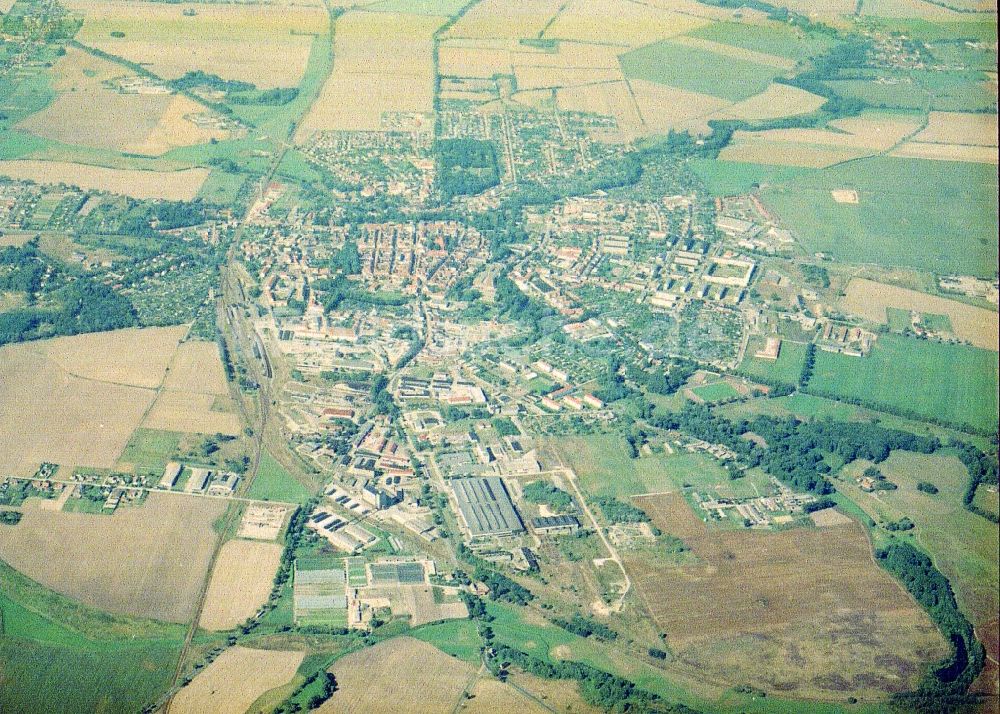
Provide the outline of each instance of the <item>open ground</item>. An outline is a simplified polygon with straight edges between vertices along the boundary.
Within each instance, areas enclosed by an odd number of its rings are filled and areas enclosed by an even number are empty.
[[[210,711],[216,714],[243,714],[260,695],[291,680],[304,657],[304,652],[272,650],[259,650],[236,646],[228,649],[224,652],[175,696],[171,702],[170,711],[182,714],[199,714]]]
[[[202,628],[215,631],[232,629],[254,615],[270,594],[274,576],[280,561],[282,546],[278,544],[243,540],[231,540],[224,544],[217,557],[212,573],[199,623]]]
[[[862,528],[855,524],[769,533],[709,530],[678,494],[637,499],[659,529],[683,539],[700,562],[696,565],[666,566],[642,560],[626,560],[641,599],[680,659],[724,681],[753,683],[807,695],[849,690],[874,694],[887,691],[901,691],[916,684],[923,667],[946,653],[945,643],[921,609],[892,578],[873,563],[869,543]]]
[[[194,168],[172,171],[164,171],[129,169],[117,169],[71,162],[22,159],[0,161],[0,175],[16,179],[32,181],[41,184],[54,184],[73,185],[86,190],[106,191],[140,199],[193,200],[209,173],[208,169]]]
[[[226,504],[217,500],[151,493],[143,505],[120,508],[111,516],[60,512],[42,509],[37,501],[28,500],[21,523],[0,541],[0,558],[43,585],[94,607],[121,614],[180,622],[190,621],[205,577],[216,536],[212,528],[212,522],[222,514]]]

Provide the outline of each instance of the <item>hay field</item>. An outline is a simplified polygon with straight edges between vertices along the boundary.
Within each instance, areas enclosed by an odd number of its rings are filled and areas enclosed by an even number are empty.
[[[173,355],[163,384],[163,388],[220,395],[228,394],[228,386],[216,342],[192,341],[180,344]]]
[[[729,119],[740,119],[748,121],[758,121],[810,113],[816,110],[826,102],[824,98],[793,86],[777,83],[773,83],[763,92],[750,98],[724,108],[710,118]]]
[[[989,114],[931,111],[928,116],[928,127],[913,138],[917,141],[925,142],[997,147],[998,119],[997,114]]]
[[[113,515],[55,512],[39,508],[38,503],[30,500],[24,509],[24,516],[17,528],[11,529],[0,542],[0,558],[44,586],[97,608],[120,614],[184,623],[192,619],[200,589],[205,577],[216,536],[211,525],[223,512],[226,504],[214,499],[151,493],[142,506],[120,508]]]
[[[945,298],[859,278],[853,278],[845,289],[846,295],[841,301],[841,308],[878,324],[887,324],[886,308],[895,308],[910,311],[947,315],[956,336],[978,347],[996,351],[1000,337],[1000,325],[997,312]]]
[[[102,84],[105,79],[131,74],[118,65],[92,56],[81,50],[69,46],[65,55],[56,62],[53,68],[53,86],[59,93],[51,104],[17,124],[17,128],[47,139],[94,148],[126,151],[143,141],[156,124],[171,101],[170,95],[122,94]]]
[[[231,540],[224,544],[217,558],[211,577],[199,624],[201,628],[216,631],[232,629],[254,615],[270,594],[274,576],[280,561],[282,546],[278,544],[243,540]]]
[[[476,4],[455,23],[446,34],[446,38],[474,38],[483,39],[506,38],[515,40],[539,37],[549,22],[560,10],[563,0],[520,0],[514,4],[506,0],[485,0]]]
[[[551,66],[523,65],[517,65],[513,67],[519,91],[528,91],[538,89],[553,88],[598,83],[620,81],[624,79],[618,67],[608,68],[595,68],[585,67],[567,68]]]
[[[291,681],[304,657],[304,652],[272,650],[257,650],[235,645],[224,652],[188,684],[175,695],[170,705],[170,710],[179,714],[200,714],[211,711],[215,714],[244,714],[253,702],[266,692]]]
[[[966,162],[994,164],[998,164],[998,151],[996,147],[959,144],[931,143],[910,141],[891,152],[891,156],[941,161]]]
[[[512,70],[511,51],[506,47],[493,47],[469,46],[462,40],[443,41],[439,49],[439,71],[442,76],[450,76],[490,78],[498,74],[510,74]]]
[[[767,141],[750,135],[739,136],[743,132],[736,132],[735,139],[720,152],[719,159],[724,161],[808,168],[824,168],[850,160],[866,157],[873,153],[863,149],[788,142]]]
[[[193,200],[210,172],[204,168],[193,168],[176,171],[160,171],[110,168],[70,162],[33,160],[1,160],[0,165],[0,175],[16,179],[33,181],[42,184],[57,184],[74,185],[85,190],[107,191],[139,199],[160,199],[183,201]]]
[[[407,112],[428,114],[433,111],[434,72],[433,63],[433,33],[448,19],[442,16],[351,11],[341,17],[336,24],[333,70],[301,124],[296,135],[298,141],[303,141],[316,131],[348,130],[382,130],[382,114],[389,112]],[[433,125],[432,120],[428,119],[428,131]]]
[[[569,0],[543,34],[544,38],[611,44],[629,48],[639,47],[667,38],[677,36],[711,23],[703,18],[656,8],[626,0]]]
[[[237,414],[212,410],[216,395],[197,392],[165,389],[160,392],[142,424],[143,428],[209,434],[220,433],[235,436],[241,432],[240,418]]]
[[[789,682],[796,691],[827,688],[820,676],[836,676],[851,691],[897,691],[916,684],[922,666],[946,653],[945,643],[927,617],[900,585],[872,562],[870,546],[862,528],[856,524],[770,533],[709,530],[694,514],[680,495],[641,497],[635,502],[649,513],[658,528],[683,539],[700,561],[697,565],[672,566],[636,559],[626,561],[642,601],[680,659],[728,682]]]
[[[91,380],[72,375],[47,356],[37,343],[27,343],[0,348],[0,472],[30,476],[43,460],[69,467],[80,465],[101,468],[111,468],[155,396],[154,390],[119,384]]]
[[[330,670],[336,677],[340,689],[317,710],[321,714],[332,714],[342,712],[364,712],[368,714],[398,714],[408,712],[428,714],[453,712],[464,689],[474,681],[476,670],[469,664],[445,654],[431,645],[409,637],[398,637],[378,644],[340,659]],[[419,691],[419,700],[413,695]]]
[[[69,373],[85,379],[147,388],[160,387],[172,356],[189,328],[181,325],[168,327],[134,328],[56,338],[33,343],[39,350]]]
[[[327,32],[329,15],[320,7],[296,5],[281,7],[262,5],[218,5],[199,3],[195,16],[183,17],[181,5],[119,0],[71,0],[66,4],[71,10],[84,16],[84,23],[76,39],[101,50],[147,66],[154,73],[167,79],[175,79],[189,71],[200,70],[228,79],[247,81],[261,88],[297,87],[304,74],[314,35]],[[112,37],[111,32],[123,32],[125,37]]]

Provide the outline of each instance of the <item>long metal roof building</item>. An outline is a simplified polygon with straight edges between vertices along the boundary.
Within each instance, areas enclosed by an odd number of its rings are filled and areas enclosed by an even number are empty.
[[[450,482],[456,497],[461,517],[472,537],[513,535],[525,529],[500,476],[455,479]]]

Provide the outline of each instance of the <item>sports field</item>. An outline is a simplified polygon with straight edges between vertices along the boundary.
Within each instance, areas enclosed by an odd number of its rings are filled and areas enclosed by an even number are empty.
[[[878,157],[854,162],[796,178],[794,182],[762,190],[762,199],[798,237],[807,252],[824,252],[843,262],[912,267],[947,274],[993,275],[998,258],[996,236],[998,227],[996,168],[979,164]],[[851,187],[859,193],[859,204],[835,203],[829,191]],[[958,224],[964,227],[960,232],[952,229]]]
[[[990,431],[996,428],[998,409],[996,386],[998,378],[996,353],[966,346],[938,343],[889,334],[881,336],[870,354],[860,358],[818,350],[813,375],[808,385],[810,391],[839,398],[854,399],[892,411],[902,410],[927,418],[937,418],[959,425],[967,424],[977,429]]]

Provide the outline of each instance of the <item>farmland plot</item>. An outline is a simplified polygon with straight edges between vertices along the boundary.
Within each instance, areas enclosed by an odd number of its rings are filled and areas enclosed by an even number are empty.
[[[290,681],[304,658],[304,652],[272,650],[258,650],[236,646],[225,651],[175,696],[171,703],[171,711],[183,714],[197,714],[210,711],[216,714],[243,714],[259,696]]]
[[[127,169],[117,169],[71,162],[22,159],[24,160],[0,160],[0,175],[20,180],[27,180],[42,184],[55,184],[72,185],[86,190],[105,191],[140,199],[193,200],[210,172],[204,168],[192,168],[175,171],[166,171]]]
[[[234,628],[256,613],[267,599],[272,587],[274,575],[280,562],[282,546],[278,544],[240,540],[232,540],[225,543],[219,553],[211,577],[199,626],[208,630],[226,630]]]
[[[660,529],[683,539],[700,561],[697,565],[668,566],[635,560],[627,562],[641,599],[681,660],[722,681],[757,683],[768,687],[779,684],[800,694],[839,691],[876,692],[899,691],[915,685],[922,667],[948,651],[940,634],[903,589],[873,563],[867,538],[856,524],[773,533],[709,531],[678,494],[637,499]]]
[[[225,505],[218,500],[151,493],[143,506],[122,508],[110,516],[59,512],[41,509],[36,502],[29,501],[20,524],[0,539],[0,558],[42,585],[94,607],[116,613],[183,623],[191,619],[208,566],[215,538],[211,523],[223,513]]]

